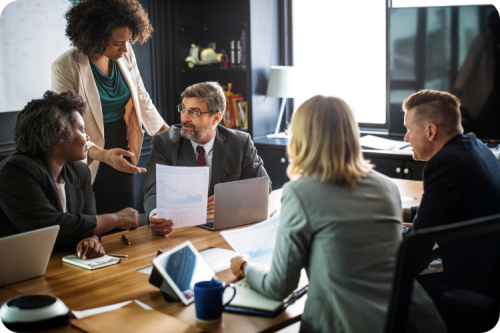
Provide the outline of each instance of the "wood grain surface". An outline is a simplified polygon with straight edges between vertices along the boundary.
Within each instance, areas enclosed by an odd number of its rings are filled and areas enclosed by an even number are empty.
[[[218,231],[210,231],[196,227],[175,228],[169,236],[159,236],[148,226],[144,226],[132,232],[127,231],[103,237],[102,242],[107,253],[127,254],[129,258],[122,258],[121,263],[92,271],[62,262],[62,257],[74,253],[72,250],[53,252],[45,276],[0,288],[0,302],[22,294],[50,294],[59,298],[72,310],[84,310],[136,299],[162,312],[173,316],[190,324],[204,328],[208,332],[272,332],[298,321],[303,311],[307,296],[300,299],[275,318],[267,318],[255,316],[235,314],[224,312],[222,321],[217,325],[197,325],[194,304],[185,307],[181,302],[166,302],[158,289],[147,282],[150,276],[136,271],[152,265],[152,261],[159,249],[168,250],[188,240],[192,242],[195,248],[200,251],[213,247],[233,250]],[[402,196],[410,196],[418,199],[403,205],[407,207],[418,204],[422,193],[422,181],[394,180],[400,190]],[[280,208],[281,190],[276,190],[270,195],[269,212]],[[220,279],[226,282],[234,282],[236,279],[229,270],[216,273]],[[81,332],[76,328],[69,325],[50,332]],[[125,245],[121,238],[122,233],[129,239],[131,245]]]

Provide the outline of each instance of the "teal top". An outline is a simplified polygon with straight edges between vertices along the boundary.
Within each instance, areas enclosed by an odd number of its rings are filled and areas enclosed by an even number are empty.
[[[89,58],[89,60],[96,85],[99,93],[103,115],[103,123],[110,123],[124,117],[125,112],[125,108],[131,96],[130,90],[124,79],[116,61],[110,60],[109,65],[109,77],[104,74]]]

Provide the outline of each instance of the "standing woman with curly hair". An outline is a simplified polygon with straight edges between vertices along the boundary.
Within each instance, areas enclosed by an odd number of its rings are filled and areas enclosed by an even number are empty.
[[[146,12],[136,0],[81,0],[66,13],[67,23],[66,33],[74,47],[63,54],[52,64],[52,90],[58,93],[72,91],[80,95],[87,104],[87,111],[83,117],[90,140],[87,158],[96,199],[97,213],[103,214],[134,206],[134,193],[133,174],[147,170],[136,166],[140,156],[143,137],[142,126],[151,135],[166,130],[168,127],[154,106],[149,95],[146,91],[138,69],[135,56],[130,43],[145,42],[150,36],[153,30]]]
[[[79,96],[71,92],[59,94],[47,91],[41,99],[35,99],[28,103],[18,117],[15,128],[15,140],[16,152],[0,163],[0,237],[4,237],[56,225],[61,226],[56,241],[56,247],[76,246],[79,256],[90,258],[103,255],[104,251],[99,240],[99,234],[118,228],[132,230],[138,228],[140,220],[138,212],[129,207],[113,214],[96,215],[94,194],[91,186],[89,169],[81,161],[87,154],[89,139],[82,116],[85,112],[86,104]]]

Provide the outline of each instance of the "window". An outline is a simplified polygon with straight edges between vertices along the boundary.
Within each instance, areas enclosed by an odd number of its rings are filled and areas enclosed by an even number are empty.
[[[445,6],[470,5],[480,4],[479,5],[491,3],[495,3],[495,0],[488,1],[480,0],[392,0],[392,7],[412,7]]]
[[[293,0],[293,41],[294,65],[297,70],[299,81],[299,91],[294,103],[295,108],[309,98],[317,94],[338,96],[346,101],[351,107],[358,122],[371,124],[375,127],[387,127],[386,110],[386,2],[382,1],[342,1],[320,0]]]

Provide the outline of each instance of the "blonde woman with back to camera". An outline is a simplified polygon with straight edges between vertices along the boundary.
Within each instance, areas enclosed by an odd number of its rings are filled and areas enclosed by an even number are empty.
[[[372,166],[362,158],[359,142],[359,130],[351,110],[342,99],[334,97],[314,96],[299,107],[292,120],[291,129],[293,135],[288,145],[288,153],[291,160],[287,173],[292,181],[283,187],[281,217],[271,270],[253,265],[244,255],[231,259],[231,269],[237,277],[242,269],[249,285],[259,292],[274,299],[283,299],[297,288],[301,270],[305,267],[309,280],[309,287],[305,309],[301,319],[301,332],[383,332],[395,265],[396,250],[401,240],[401,203],[398,188],[390,179],[372,170]],[[444,332],[445,328],[432,302],[419,285],[415,284],[408,322],[407,332]]]

